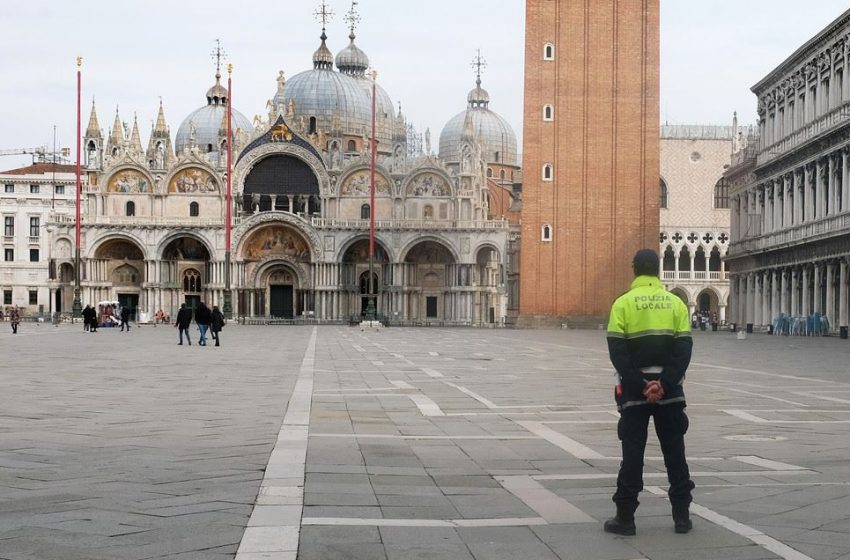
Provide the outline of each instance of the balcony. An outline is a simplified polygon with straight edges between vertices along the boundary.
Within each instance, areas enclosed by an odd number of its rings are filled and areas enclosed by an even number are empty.
[[[687,283],[691,282],[699,284],[711,281],[728,281],[728,271],[678,271],[680,272],[664,270],[661,277],[666,282],[677,282]]]
[[[82,224],[86,226],[152,226],[175,227],[185,226],[200,227],[224,227],[224,220],[217,218],[183,217],[137,216],[83,216]],[[67,225],[73,225],[76,221],[74,215],[54,213],[49,216],[49,222]]]
[[[415,220],[401,219],[397,220],[375,220],[375,229],[386,230],[464,230],[478,229],[499,231],[509,229],[509,222],[505,220]],[[359,220],[312,217],[311,222],[314,227],[326,229],[361,230],[370,228],[370,220]]]
[[[811,139],[831,131],[850,121],[850,101],[842,105],[780,140],[764,148],[757,156],[757,165],[761,166],[781,156]]]
[[[785,230],[772,232],[764,235],[751,237],[731,244],[729,250],[730,256],[736,256],[747,253],[760,252],[772,249],[776,249],[791,245],[812,241],[836,235],[850,233],[850,213],[845,213],[824,218],[817,221],[804,223]]]
[[[28,243],[31,245],[39,245],[40,243],[40,237],[38,236],[29,236],[28,239]]]

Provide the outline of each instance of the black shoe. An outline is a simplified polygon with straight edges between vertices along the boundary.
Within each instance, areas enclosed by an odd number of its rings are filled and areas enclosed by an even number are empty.
[[[689,533],[693,527],[692,521],[688,518],[683,519],[674,519],[674,529],[676,533],[683,534]]]
[[[626,536],[632,536],[636,534],[636,527],[633,519],[629,520],[621,519],[615,516],[615,517],[609,519],[605,522],[603,527],[605,532]]]
[[[179,343],[177,344],[179,345],[183,345],[183,343],[181,342]]]

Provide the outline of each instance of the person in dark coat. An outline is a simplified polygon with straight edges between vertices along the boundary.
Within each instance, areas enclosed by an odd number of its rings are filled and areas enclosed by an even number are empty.
[[[210,329],[212,334],[212,337],[215,341],[215,346],[220,346],[220,334],[225,322],[223,315],[217,306],[213,306],[211,317]]]
[[[130,329],[129,319],[130,317],[130,309],[126,306],[122,306],[120,314],[120,322],[121,330],[123,333],[125,326],[128,333]]]
[[[204,302],[201,302],[195,312],[195,320],[199,329],[199,345],[206,346],[206,335],[209,328],[212,316],[211,315],[211,310],[206,306]]]
[[[90,305],[87,304],[83,310],[82,315],[84,326],[84,331],[89,331],[91,323],[90,318],[92,309]]]
[[[20,317],[17,308],[12,308],[9,316],[13,334],[17,334],[18,326],[20,321]]]
[[[179,329],[179,345],[183,345],[183,334],[185,333],[188,345],[191,345],[191,341],[188,328],[189,329],[192,319],[192,310],[186,307],[185,303],[180,306],[175,322],[175,327]]]

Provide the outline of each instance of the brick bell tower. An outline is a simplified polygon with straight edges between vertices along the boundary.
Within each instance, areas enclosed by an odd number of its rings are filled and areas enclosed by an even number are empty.
[[[659,0],[527,0],[523,150],[523,184],[519,326],[596,325],[602,323],[614,298],[627,289],[632,278],[631,257],[642,247],[657,248],[659,231]]]

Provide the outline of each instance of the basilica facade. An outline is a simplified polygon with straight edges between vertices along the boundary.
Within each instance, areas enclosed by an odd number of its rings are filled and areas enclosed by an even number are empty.
[[[280,71],[266,118],[248,119],[232,107],[231,134],[227,130],[228,93],[218,72],[202,106],[185,118],[172,138],[162,103],[145,149],[137,123],[128,131],[117,114],[108,135],[102,134],[94,104],[84,137],[81,263],[81,303],[117,301],[138,311],[137,319],[145,320],[161,309],[174,315],[182,303],[224,305],[226,285],[226,215],[227,147],[231,143],[233,208],[230,277],[234,316],[342,321],[362,316],[369,294],[369,223],[374,212],[376,236],[372,278],[378,315],[391,323],[504,324],[508,310],[511,181],[519,171],[516,137],[507,122],[489,109],[490,98],[479,80],[466,99],[466,108],[449,121],[439,138],[439,153],[432,153],[428,131],[421,151],[409,145],[407,120],[380,85],[375,87],[377,159],[375,208],[370,203],[370,146],[373,80],[366,75],[369,59],[356,43],[352,27],[348,45],[334,57],[327,45],[324,28],[310,68],[287,79]],[[57,255],[55,289],[65,292],[73,288],[66,280],[74,277],[73,247],[75,220],[72,209],[51,212],[49,229]],[[72,301],[66,294],[58,311],[70,311]]]

